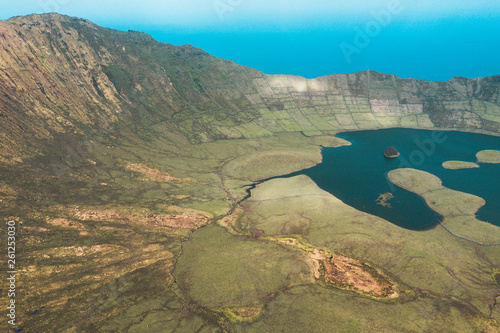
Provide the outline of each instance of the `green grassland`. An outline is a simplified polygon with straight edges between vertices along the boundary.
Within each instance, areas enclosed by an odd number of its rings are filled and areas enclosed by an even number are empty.
[[[466,332],[484,329],[489,326],[498,328],[498,321],[488,319],[490,306],[498,292],[492,273],[500,257],[496,247],[486,247],[457,238],[440,226],[424,232],[404,230],[380,218],[356,210],[320,189],[307,176],[298,176],[287,179],[276,179],[260,184],[252,191],[252,195],[247,204],[247,210],[239,220],[239,227],[250,235],[272,235],[286,235],[316,246],[364,260],[382,269],[402,283],[411,287],[418,297],[410,302],[399,302],[390,305],[357,298],[349,301],[337,291],[312,286],[295,288],[279,297],[279,305],[272,303],[268,307],[276,316],[270,314],[265,324],[259,322],[254,325],[265,330],[276,321],[287,327],[311,327],[319,331],[324,323],[308,320],[306,316],[312,312],[311,318],[325,318],[326,322],[341,327],[355,326],[354,331],[366,331],[373,325],[377,330],[392,331],[444,331]],[[436,179],[430,179],[429,185],[420,188],[435,188],[440,182]],[[292,312],[300,307],[305,315],[296,319]],[[422,309],[427,315],[422,315],[416,308]],[[489,233],[493,229],[484,229],[483,234]],[[284,319],[284,311],[292,313]],[[285,311],[280,306],[292,307]],[[393,318],[392,324],[388,322],[387,318]],[[342,307],[334,306],[341,301]],[[394,318],[394,313],[401,314]]]
[[[229,234],[225,229],[215,225],[211,225],[196,232],[185,246],[174,271],[176,282],[191,300],[200,306],[211,309],[225,307],[233,308],[255,306],[261,306],[268,301],[280,290],[284,290],[299,284],[305,283],[310,274],[309,268],[303,259],[300,251],[294,251],[268,241],[260,241],[247,237],[241,237]]]
[[[498,310],[492,305],[499,290],[494,277],[500,255],[496,247],[486,247],[455,237],[440,226],[422,233],[402,229],[380,218],[356,210],[319,188],[306,176],[265,181],[252,190],[250,198],[237,204],[248,195],[246,190],[253,181],[297,170],[321,162],[320,146],[346,145],[345,141],[332,137],[307,137],[299,133],[285,133],[270,137],[228,140],[192,145],[182,136],[165,131],[147,144],[130,139],[128,144],[105,145],[96,141],[89,145],[79,164],[68,165],[60,156],[60,173],[55,177],[43,156],[33,161],[31,167],[24,165],[3,169],[0,190],[2,197],[2,214],[19,220],[19,281],[23,288],[19,297],[20,324],[47,332],[56,327],[61,331],[136,332],[149,329],[164,331],[280,331],[280,326],[290,329],[320,331],[335,325],[341,331],[364,331],[375,326],[380,331],[467,331],[498,329]],[[379,269],[413,295],[390,303],[379,302],[355,293],[325,287],[312,280],[312,271],[303,250],[279,243],[267,237],[289,237],[319,249],[357,259]],[[453,191],[443,198],[443,212],[454,214],[453,205],[459,203],[472,216],[459,216],[443,223],[454,231],[484,242],[494,240],[498,228],[474,219],[472,215],[482,204],[482,199]],[[417,174],[409,177],[411,185],[420,192],[444,193],[439,178]],[[238,207],[231,230],[211,224],[232,213]],[[72,313],[71,322],[59,313]],[[30,177],[34,173],[47,175],[41,178]],[[133,162],[137,171],[129,169]]]
[[[169,327],[181,331],[218,328],[243,310],[216,310],[237,305],[241,308],[270,293],[300,282],[300,254],[275,244],[266,245],[239,238],[228,242],[228,262],[237,263],[241,258],[234,257],[231,251],[241,246],[240,255],[246,256],[243,262],[264,256],[275,263],[269,277],[263,265],[263,274],[255,285],[268,281],[271,285],[251,294],[241,294],[248,284],[234,285],[233,301],[198,305],[198,299],[190,296],[185,285],[174,283],[173,270],[182,253],[183,245],[197,229],[228,214],[235,205],[247,195],[246,190],[252,179],[259,179],[301,169],[321,161],[320,145],[333,146],[348,143],[333,137],[307,137],[300,133],[286,133],[264,138],[229,140],[193,145],[184,136],[173,133],[165,124],[158,124],[155,129],[162,134],[145,141],[133,133],[120,143],[109,144],[100,140],[87,141],[84,148],[74,156],[64,151],[52,151],[25,164],[3,166],[0,180],[1,214],[18,221],[19,238],[18,242],[19,284],[23,286],[19,298],[19,324],[44,332],[56,327],[63,331],[83,328],[90,331],[139,331],[145,327]],[[250,271],[253,266],[242,265],[236,277],[225,271],[222,275],[235,282],[242,276],[255,277]],[[251,171],[242,170],[237,178],[226,165],[240,168],[240,160],[252,167]],[[291,268],[290,283],[284,282],[282,273]],[[203,276],[209,268],[208,262],[198,272],[194,277]],[[232,285],[229,281],[222,290],[212,285],[212,290],[221,292]],[[204,283],[198,283],[195,290],[203,294]],[[60,312],[74,314],[70,322]],[[40,311],[35,315],[28,314],[35,309]],[[205,258],[217,257],[216,252]]]

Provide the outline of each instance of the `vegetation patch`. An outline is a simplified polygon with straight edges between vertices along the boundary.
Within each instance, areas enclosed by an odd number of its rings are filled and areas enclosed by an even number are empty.
[[[245,307],[223,308],[219,308],[213,309],[213,311],[221,314],[228,320],[232,323],[236,324],[255,321],[262,313],[263,308],[260,306],[253,306],[249,307]]]
[[[279,174],[284,174],[310,167],[315,165],[321,162],[321,156],[317,147],[316,151],[312,150],[308,151],[260,151],[248,156],[242,156],[227,163],[224,168],[225,173],[233,177],[243,178],[253,180],[257,180],[270,177]]]
[[[500,288],[500,269],[495,269],[493,272],[493,277],[495,281],[499,288]]]
[[[411,191],[418,194],[422,194],[426,192],[435,190],[439,190],[443,188],[441,180],[437,177],[431,174],[424,171],[414,169],[406,168],[400,168],[402,169],[391,170],[388,175],[389,180],[396,185],[403,188]]]
[[[399,156],[400,156],[400,154],[395,147],[389,146],[384,151],[384,156],[388,158],[395,158]]]
[[[217,221],[218,224],[223,227],[229,232],[234,235],[242,235],[243,231],[238,227],[238,219],[240,218],[244,211],[242,208],[236,208],[232,213],[225,216],[218,220]]]
[[[128,163],[126,167],[129,170],[143,174],[145,176],[141,179],[144,180],[159,182],[182,181],[189,181],[189,178],[183,179],[171,176],[170,174],[160,171],[156,169],[149,168],[143,165],[136,163]]]
[[[500,163],[500,151],[496,150],[485,150],[478,152],[476,155],[477,158],[479,163]]]
[[[388,201],[395,197],[393,195],[393,194],[389,192],[381,194],[380,194],[378,198],[376,199],[376,203],[382,206],[389,208],[391,208],[391,205]]]
[[[310,271],[300,252],[292,248],[286,248],[272,242],[232,235],[218,225],[212,224],[194,232],[189,240],[184,244],[182,253],[177,262],[174,273],[177,282],[186,296],[200,306],[207,308],[230,308],[261,307],[266,302],[270,300],[276,292],[306,282],[310,275]]]
[[[471,162],[459,161],[447,161],[442,164],[442,165],[445,169],[456,170],[464,169],[479,168],[479,165],[475,163]]]

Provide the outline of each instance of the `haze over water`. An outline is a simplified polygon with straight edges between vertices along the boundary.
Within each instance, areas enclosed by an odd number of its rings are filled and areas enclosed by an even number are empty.
[[[479,21],[456,17],[436,21],[394,22],[380,28],[379,32],[369,39],[359,37],[366,29],[367,24],[375,22],[373,18],[352,22],[330,22],[324,26],[309,26],[304,28],[262,29],[252,29],[248,31],[220,30],[184,30],[146,26],[138,26],[133,29],[147,32],[159,41],[176,45],[189,44],[198,47],[215,56],[234,61],[238,64],[255,68],[267,74],[285,74],[298,75],[310,78],[333,74],[353,73],[369,69],[404,78],[408,77],[427,80],[446,81],[455,76],[461,76],[470,78],[490,76],[500,74],[500,63],[498,56],[500,52],[500,36],[497,32],[500,19],[492,18]],[[117,28],[129,29],[124,26]]]

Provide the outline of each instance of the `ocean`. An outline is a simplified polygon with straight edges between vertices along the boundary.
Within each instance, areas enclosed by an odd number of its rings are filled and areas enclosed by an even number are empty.
[[[495,17],[480,20],[476,19],[455,17],[454,18],[419,21],[393,22],[384,26],[375,24],[374,19],[359,23],[336,23],[324,24],[320,27],[293,28],[287,27],[282,31],[253,28],[248,31],[225,29],[198,29],[161,28],[157,26],[113,27],[122,30],[132,29],[148,33],[158,41],[178,45],[189,44],[198,47],[215,56],[234,61],[238,64],[255,68],[267,74],[289,74],[312,78],[333,74],[351,73],[369,69],[388,74],[394,74],[402,78],[412,78],[441,81],[449,80],[455,75],[469,78],[482,77],[500,74],[500,37],[498,33],[499,19]]]

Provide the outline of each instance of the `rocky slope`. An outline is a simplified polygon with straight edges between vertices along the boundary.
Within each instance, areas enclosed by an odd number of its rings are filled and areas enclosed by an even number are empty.
[[[434,82],[401,78],[372,71],[307,79],[296,76],[270,75],[212,56],[201,50],[188,45],[179,47],[157,42],[147,34],[129,31],[123,32],[102,28],[86,20],[53,14],[11,18],[0,23],[0,140],[3,156],[28,157],[41,152],[53,142],[77,135],[89,136],[96,132],[106,135],[116,134],[112,128],[126,126],[135,134],[151,134],[151,125],[166,121],[173,126],[172,131],[180,131],[193,143],[213,141],[219,139],[267,136],[286,131],[301,131],[309,135],[334,132],[344,129],[361,129],[400,126],[428,128],[437,127],[481,130],[500,132],[500,76],[476,79],[454,78],[447,82]]]

